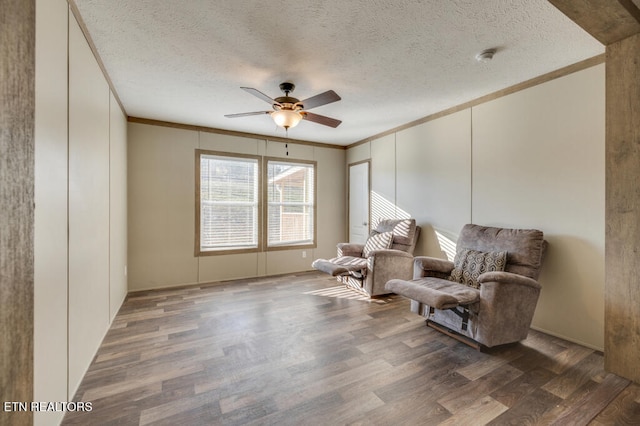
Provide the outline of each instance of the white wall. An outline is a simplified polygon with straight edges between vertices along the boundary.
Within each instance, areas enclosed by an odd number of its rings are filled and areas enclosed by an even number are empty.
[[[76,20],[70,19],[69,36],[69,157],[69,390],[77,388],[97,349],[109,325],[109,106],[109,88]]]
[[[67,287],[68,281],[67,270],[68,248],[67,219],[68,164],[67,157],[68,136],[67,123],[67,29],[68,9],[66,0],[36,0],[36,74],[35,91],[36,95],[35,148],[35,192],[34,275],[34,401],[67,401],[67,329]],[[58,424],[64,413],[34,413],[34,425]]]
[[[72,399],[80,382],[127,291],[124,271],[126,264],[126,117],[120,109],[82,33],[65,0],[37,0],[36,7],[36,171],[34,321],[34,401],[67,401]],[[64,412],[36,412],[33,423],[45,425],[59,424]]]
[[[412,216],[422,225],[422,235],[416,248],[417,253],[429,253],[437,257],[449,258],[440,243],[442,239],[456,234],[464,224],[471,222],[471,139],[470,110],[464,110],[397,133],[397,193],[398,207]]]
[[[534,322],[536,328],[600,349],[604,347],[604,264],[605,208],[604,118],[605,114],[604,64],[477,106],[473,111],[473,220],[479,223],[502,226],[534,227],[543,230],[550,245],[548,254],[540,281],[543,287]]]
[[[371,142],[371,168],[377,172],[371,174],[370,203],[371,207],[370,212],[371,229],[382,219],[390,217],[396,217],[397,198],[396,195],[396,152],[395,135],[391,135]]]
[[[395,206],[396,216],[411,215],[424,230],[415,253],[445,258],[452,256],[451,242],[465,223],[521,228],[541,228],[550,245],[540,281],[543,287],[533,324],[534,328],[598,349],[603,349],[604,309],[604,80],[604,65],[598,65],[381,138],[349,149],[347,155],[349,163],[372,158],[372,192],[380,191]]]
[[[129,272],[129,290],[137,290],[250,277],[273,275],[310,270],[314,258],[335,256],[336,243],[345,239],[345,168],[345,150],[292,143],[288,144],[288,157],[285,143],[190,130],[136,123],[128,123],[128,160],[129,178],[128,182]],[[252,253],[205,256],[194,256],[195,234],[195,149],[317,161],[317,247],[313,249],[298,249]]]
[[[195,221],[194,198],[195,150],[198,146],[198,133],[185,130],[142,125],[128,123],[128,218],[129,290],[198,283],[198,263],[193,254],[195,245],[194,228],[189,225]]]
[[[336,242],[347,241],[347,222],[346,217],[347,205],[345,201],[346,187],[345,150],[314,148],[314,159],[317,163],[317,198],[318,208],[317,225],[318,229],[317,236],[317,247],[312,251],[313,256],[306,259],[309,263],[316,258],[331,258],[336,256]]]
[[[110,322],[115,317],[127,294],[128,289],[127,280],[127,166],[127,117],[122,111],[114,96],[110,93],[109,138],[109,176],[110,180],[109,199],[109,230],[110,238],[109,242],[110,252],[109,256],[110,270],[109,276],[110,282],[109,286],[110,290],[109,302]]]

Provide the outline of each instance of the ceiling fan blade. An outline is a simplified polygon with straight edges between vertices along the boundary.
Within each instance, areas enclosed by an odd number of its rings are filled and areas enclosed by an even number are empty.
[[[325,92],[311,97],[304,100],[298,103],[302,104],[304,109],[306,110],[341,100],[341,97],[332,90],[330,90]]]
[[[339,126],[342,121],[336,119],[321,115],[311,113],[304,111],[300,113],[304,119],[320,124],[335,128]]]
[[[258,111],[256,112],[249,112],[243,113],[229,114],[225,115],[225,117],[230,118],[242,117],[247,116],[260,115],[267,114],[271,114],[272,111]]]
[[[275,104],[279,105],[279,103],[265,94],[254,88],[244,87],[240,88],[251,94],[259,98],[272,105]]]

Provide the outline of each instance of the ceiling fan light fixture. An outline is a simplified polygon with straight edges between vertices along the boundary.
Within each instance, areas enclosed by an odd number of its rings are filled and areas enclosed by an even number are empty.
[[[277,125],[286,129],[292,128],[298,125],[303,118],[301,114],[297,111],[285,109],[281,109],[272,113],[271,116],[276,124]]]

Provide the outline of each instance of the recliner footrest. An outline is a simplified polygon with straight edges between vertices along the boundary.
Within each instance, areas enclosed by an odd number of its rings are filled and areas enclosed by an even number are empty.
[[[356,273],[358,273],[367,267],[367,260],[363,258],[352,257],[348,256],[344,256],[328,260],[324,259],[317,259],[312,264],[313,268],[331,275],[333,276],[350,275]]]
[[[479,290],[461,284],[438,278],[430,277],[410,281],[395,279],[391,280],[386,283],[386,289],[392,292],[422,303],[436,309],[442,310],[454,308],[461,305],[466,306],[478,302],[480,298]]]

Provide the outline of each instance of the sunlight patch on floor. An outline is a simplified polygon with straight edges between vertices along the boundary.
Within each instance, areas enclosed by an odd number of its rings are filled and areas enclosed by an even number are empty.
[[[384,304],[388,302],[383,299],[374,298],[370,298],[366,295],[358,292],[358,291],[350,289],[343,285],[333,287],[305,292],[304,294],[345,299],[365,301],[371,303]]]

